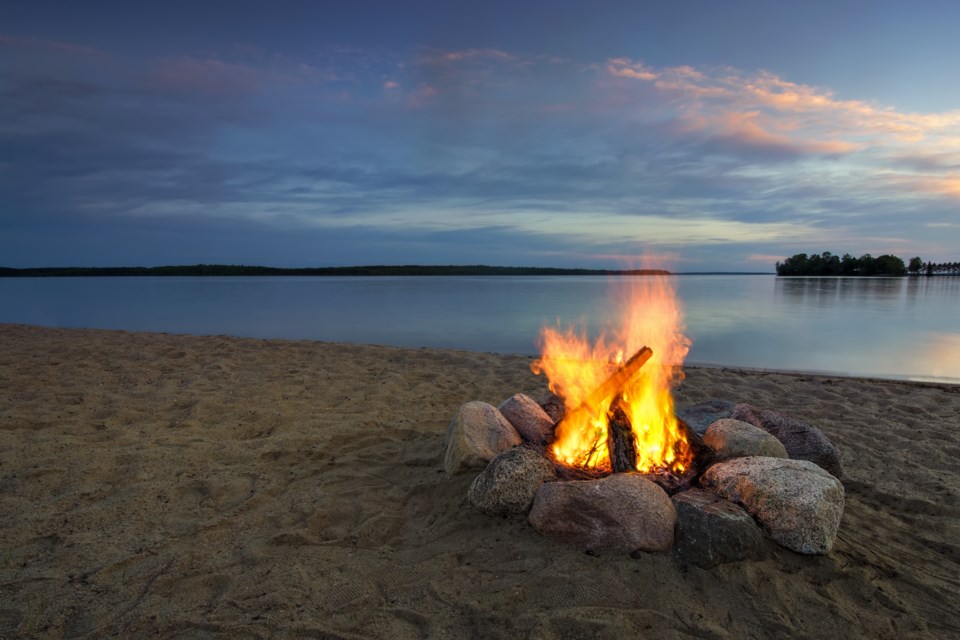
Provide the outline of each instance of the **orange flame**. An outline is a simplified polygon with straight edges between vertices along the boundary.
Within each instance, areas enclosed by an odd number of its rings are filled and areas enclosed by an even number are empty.
[[[654,355],[619,390],[620,404],[630,421],[637,452],[637,470],[643,472],[666,470],[681,474],[692,459],[691,447],[676,421],[671,387],[683,378],[681,366],[691,344],[683,333],[683,319],[671,276],[627,276],[614,287],[615,298],[620,305],[618,326],[610,336],[601,335],[592,345],[584,329],[544,327],[541,332],[542,355],[531,367],[535,374],[546,373],[551,390],[563,399],[568,414],[557,427],[551,452],[556,459],[570,466],[609,471],[611,464],[607,446],[608,420],[616,394],[583,411],[570,411],[586,402],[592,391],[604,383],[625,359],[644,346],[650,346]]]

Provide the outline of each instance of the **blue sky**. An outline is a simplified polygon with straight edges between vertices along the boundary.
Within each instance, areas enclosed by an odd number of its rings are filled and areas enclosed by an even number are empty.
[[[919,256],[935,261],[956,261],[960,248],[960,6],[951,2],[455,2],[271,2],[57,3],[36,0],[0,6],[0,266],[96,266],[216,263],[309,266],[361,264],[465,264],[619,267],[642,253],[668,254],[676,270],[772,270],[775,261],[803,250]]]

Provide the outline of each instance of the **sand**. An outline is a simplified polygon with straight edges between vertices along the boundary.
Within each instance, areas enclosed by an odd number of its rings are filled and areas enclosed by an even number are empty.
[[[717,397],[776,409],[821,427],[846,456],[846,508],[835,549],[827,556],[807,557],[776,548],[768,560],[734,563],[707,570],[681,566],[672,554],[590,555],[543,539],[521,519],[490,518],[475,511],[464,499],[472,475],[448,478],[441,469],[442,438],[450,417],[462,402],[478,398],[496,404],[515,392],[544,394],[544,381],[529,372],[529,357],[355,345],[61,329],[0,325],[0,637],[579,638],[947,638],[960,635],[960,386],[689,367],[677,398],[683,404]]]

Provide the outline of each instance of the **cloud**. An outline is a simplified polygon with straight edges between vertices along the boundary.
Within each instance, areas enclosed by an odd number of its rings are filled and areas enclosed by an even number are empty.
[[[859,101],[840,100],[830,91],[792,83],[771,74],[726,68],[656,67],[621,57],[590,64],[492,49],[389,52],[329,48],[297,55],[241,48],[211,52],[173,51],[162,57],[75,56],[65,47],[0,43],[26,52],[0,62],[0,189],[0,234],[26,228],[32,216],[77,229],[69,256],[99,256],[97,230],[110,228],[117,245],[147,243],[150,229],[194,249],[175,254],[182,260],[213,261],[203,250],[225,257],[230,245],[245,248],[236,255],[269,263],[307,259],[309,238],[322,246],[326,260],[458,261],[594,265],[647,248],[679,252],[687,269],[716,265],[723,255],[742,268],[772,267],[771,257],[816,249],[880,253],[894,246],[930,258],[956,250],[949,237],[960,189],[956,177],[960,132],[952,114],[909,114]],[[17,234],[24,255],[43,255],[43,232]],[[267,259],[264,243],[303,248]],[[192,232],[206,240],[187,241]]]
[[[350,73],[343,77],[333,70],[322,68],[303,60],[279,55],[270,55],[256,51],[245,51],[242,59],[228,60],[217,57],[201,57],[186,55],[147,61],[143,82],[148,88],[164,92],[180,92],[195,95],[202,94],[232,97],[264,91],[273,88],[286,88],[300,86],[321,86],[349,79]]]
[[[946,196],[952,199],[960,200],[960,177],[953,175],[937,176],[909,177],[898,181],[899,183],[912,190],[922,193]]]
[[[0,34],[0,47],[30,51],[45,52],[53,52],[61,54],[88,56],[99,56],[106,55],[102,50],[91,47],[45,39],[21,37]]]
[[[767,140],[766,147],[777,136],[776,146],[791,147],[798,153],[847,154],[871,145],[896,147],[904,143],[944,142],[956,149],[960,133],[960,110],[933,114],[915,114],[898,112],[894,107],[882,107],[860,100],[840,100],[830,91],[788,81],[766,71],[751,74],[732,68],[699,70],[686,66],[656,69],[626,58],[614,58],[607,61],[606,72],[612,77],[643,81],[678,102],[685,121],[725,122],[748,115],[753,119],[750,132],[742,131],[733,140]]]
[[[437,96],[439,92],[436,86],[425,82],[421,82],[414,91],[408,94],[406,103],[408,107],[415,109],[427,105]]]
[[[702,118],[696,120],[688,130],[702,129],[711,133],[706,146],[715,150],[749,154],[755,153],[772,158],[792,158],[815,155],[828,156],[839,156],[851,153],[859,149],[861,145],[841,140],[804,140],[771,131],[762,124],[764,118],[759,111],[751,112],[726,112],[712,119]],[[776,123],[768,124],[771,129]]]
[[[186,91],[192,93],[207,93],[217,95],[236,95],[255,91],[263,81],[263,74],[258,70],[249,66],[227,63],[217,59],[200,59],[187,56],[181,56],[176,58],[157,61],[146,77],[146,85],[164,91]]]
[[[426,54],[419,59],[420,64],[441,64],[454,63],[478,59],[489,59],[501,61],[508,61],[518,59],[514,55],[501,50],[489,48],[473,48],[475,49],[444,51],[437,51]]]
[[[952,171],[960,170],[960,148],[954,153],[932,151],[924,153],[922,149],[918,149],[898,154],[894,154],[890,159],[892,163],[914,170],[923,172]]]
[[[608,73],[613,76],[648,81],[657,80],[659,76],[656,72],[640,63],[634,63],[628,59],[624,58],[615,58],[608,61],[607,68]]]

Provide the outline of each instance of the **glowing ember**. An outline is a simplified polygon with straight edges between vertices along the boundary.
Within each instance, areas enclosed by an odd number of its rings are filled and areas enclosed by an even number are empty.
[[[622,305],[618,325],[611,335],[601,335],[592,345],[584,329],[544,327],[541,332],[542,356],[531,365],[535,374],[546,373],[551,390],[563,399],[567,414],[557,427],[550,453],[559,461],[570,466],[601,470],[611,470],[611,460],[608,448],[609,417],[619,406],[628,417],[635,443],[638,471],[649,472],[666,470],[679,474],[689,465],[692,457],[691,448],[674,415],[671,386],[683,378],[681,366],[691,343],[683,334],[682,315],[670,276],[634,276],[625,278],[614,291],[617,302]],[[597,391],[621,366],[624,360],[646,345],[652,349],[652,357],[613,394],[599,400]]]

